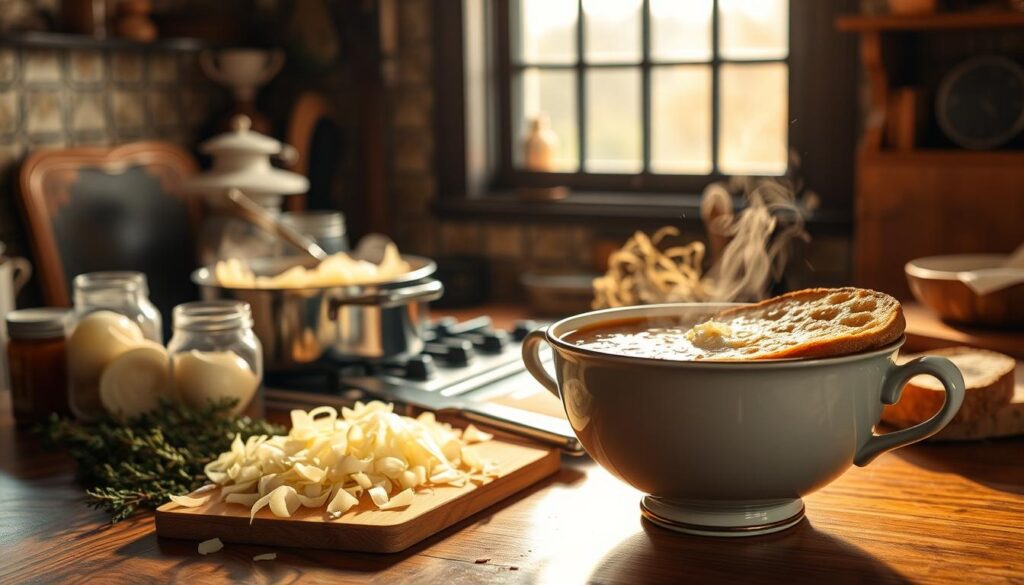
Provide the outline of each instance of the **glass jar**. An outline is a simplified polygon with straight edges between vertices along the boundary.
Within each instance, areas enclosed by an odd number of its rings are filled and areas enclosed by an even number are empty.
[[[75,318],[76,322],[89,313],[100,310],[110,310],[128,317],[140,327],[145,338],[162,344],[162,320],[160,312],[150,300],[146,277],[142,272],[126,271],[111,271],[80,274],[74,278],[74,298]]]
[[[344,215],[339,212],[323,210],[305,210],[307,211],[289,212],[282,214],[281,222],[312,239],[328,254],[332,254],[349,251]],[[299,255],[302,253],[294,247],[283,244],[283,255]]]
[[[262,417],[264,413],[262,385],[262,347],[252,329],[253,323],[250,305],[243,302],[220,300],[184,303],[175,307],[173,313],[173,335],[168,345],[178,396],[189,406],[200,408],[212,401],[231,399],[237,400],[231,414],[245,414],[251,417]]]
[[[68,398],[71,411],[80,420],[95,420],[105,413],[100,396],[101,378],[107,366],[123,353],[145,341],[162,343],[162,324],[160,312],[149,299],[146,277],[141,272],[125,271],[82,273],[74,279],[74,312],[67,344],[68,370]]]
[[[65,350],[66,323],[69,311],[65,309],[49,308],[15,310],[6,315],[6,325],[10,339],[6,349],[9,360],[12,397],[15,420],[19,426],[45,421],[52,412],[63,415],[69,414],[67,387],[67,360]]]

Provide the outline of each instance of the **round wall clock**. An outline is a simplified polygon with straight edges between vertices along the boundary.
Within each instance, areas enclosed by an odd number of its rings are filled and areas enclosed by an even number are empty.
[[[981,56],[964,62],[949,72],[942,81],[936,98],[936,112],[939,125],[947,137],[960,146],[971,149],[992,149],[1003,145],[1024,130],[1024,69],[1012,60],[1001,56]]]

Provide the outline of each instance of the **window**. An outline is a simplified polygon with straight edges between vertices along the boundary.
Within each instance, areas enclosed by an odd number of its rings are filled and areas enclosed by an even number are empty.
[[[850,216],[857,127],[858,69],[855,37],[835,31],[835,17],[859,11],[858,0],[435,0],[436,157],[440,213],[452,216],[536,217],[635,222],[636,218],[694,215],[693,202],[708,183],[730,175],[783,173],[792,155],[799,156],[799,178],[821,196],[823,207],[844,223]],[[521,167],[522,143],[530,118],[546,112],[559,139],[555,172],[528,172]],[[559,204],[540,206],[519,201],[519,187],[570,186],[575,195]]]
[[[535,118],[544,116],[559,140],[553,164],[558,180],[572,186],[603,185],[615,188],[634,188],[655,185],[679,185],[680,175],[705,182],[720,175],[775,175],[785,173],[788,159],[789,0],[509,0],[504,25],[508,32],[504,58],[508,77],[503,94],[506,135],[502,137],[505,171],[523,184],[539,178],[522,169],[522,142]]]

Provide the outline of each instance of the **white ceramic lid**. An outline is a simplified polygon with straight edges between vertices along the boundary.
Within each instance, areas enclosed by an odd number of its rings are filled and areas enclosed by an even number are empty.
[[[213,194],[226,193],[228,189],[236,188],[251,196],[272,195],[284,195],[305,193],[309,187],[308,180],[301,175],[269,166],[259,169],[247,169],[222,173],[213,172],[195,176],[185,183],[185,188],[191,191]]]
[[[281,153],[282,143],[273,138],[251,130],[251,121],[246,115],[237,115],[231,121],[231,131],[216,136],[206,141],[200,145],[200,151],[213,156],[232,152],[271,155]]]
[[[261,204],[280,205],[277,196],[304,193],[310,188],[306,176],[272,166],[270,157],[291,148],[272,138],[250,130],[251,123],[248,117],[240,115],[235,117],[232,123],[234,130],[211,139],[201,146],[202,151],[211,155],[213,159],[212,168],[205,172],[191,177],[184,182],[183,188],[188,191],[210,195],[224,194],[230,189],[238,189],[259,200]]]

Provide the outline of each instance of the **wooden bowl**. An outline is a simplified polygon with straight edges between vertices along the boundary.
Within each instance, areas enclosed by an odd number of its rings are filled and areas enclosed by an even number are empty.
[[[983,255],[956,255],[925,257],[906,263],[905,268],[909,286],[915,298],[943,319],[967,325],[1007,328],[1024,328],[1024,284],[1019,284],[980,296],[957,278],[957,272],[1002,266],[1009,255],[987,254]]]

